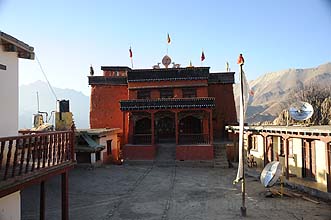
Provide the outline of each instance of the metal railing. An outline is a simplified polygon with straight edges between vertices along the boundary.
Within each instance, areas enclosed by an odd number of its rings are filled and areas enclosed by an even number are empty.
[[[136,134],[132,136],[132,144],[138,144],[136,145],[143,144],[148,144],[150,145],[152,140],[150,139],[152,138],[152,134]]]
[[[11,137],[6,137],[0,138],[0,182],[15,177],[36,173],[42,170],[46,171],[50,168],[67,162],[74,161],[74,135],[73,131],[61,131],[57,132],[52,132],[33,134]]]
[[[209,138],[209,134],[204,134],[200,133],[198,134],[179,134],[178,139],[178,141],[180,145],[185,144],[209,144],[210,142]]]

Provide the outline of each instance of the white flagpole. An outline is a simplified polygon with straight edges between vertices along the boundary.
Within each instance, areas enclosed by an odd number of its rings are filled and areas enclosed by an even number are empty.
[[[242,205],[240,209],[241,211],[241,216],[245,217],[246,216],[245,195],[246,191],[245,184],[245,173],[244,166],[245,162],[244,149],[244,131],[245,109],[248,102],[247,92],[248,86],[246,78],[243,70],[244,60],[242,56],[242,54],[241,53],[238,62],[239,66],[240,65],[240,97],[240,109],[239,107],[240,112],[239,117],[240,117],[239,126],[239,162],[238,167],[237,176],[234,182],[235,183],[241,181],[242,191]]]
[[[245,183],[245,173],[244,166],[245,162],[244,151],[244,122],[245,114],[244,110],[245,106],[244,95],[244,87],[243,64],[241,64],[240,67],[240,81],[241,89],[240,96],[241,94],[240,107],[240,121],[239,146],[239,150],[241,150],[241,152],[239,155],[239,160],[241,160],[241,171],[242,195],[242,199],[241,214],[244,218],[246,215],[245,196],[245,190],[246,192]],[[240,157],[241,155],[241,159]]]

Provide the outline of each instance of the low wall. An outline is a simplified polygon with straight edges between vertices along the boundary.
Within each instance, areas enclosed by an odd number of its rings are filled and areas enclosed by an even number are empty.
[[[212,160],[214,159],[213,146],[211,145],[193,145],[189,146],[183,145],[177,145],[176,148],[176,160]]]
[[[123,154],[124,160],[155,160],[156,150],[155,146],[149,145],[125,145],[123,148]]]

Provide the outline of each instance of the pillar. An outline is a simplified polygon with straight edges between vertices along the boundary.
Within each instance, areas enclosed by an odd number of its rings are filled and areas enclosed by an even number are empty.
[[[267,136],[265,135],[263,135],[263,156],[264,160],[263,158],[264,166],[267,164],[267,156],[266,152],[267,146]]]
[[[325,149],[326,157],[326,170],[327,188],[327,192],[331,193],[331,157],[330,159],[331,155],[331,142],[324,141],[325,145],[326,151]]]
[[[66,170],[61,176],[61,204],[62,208],[61,210],[62,216],[62,220],[68,220],[69,218],[69,209],[68,192],[68,171]]]
[[[155,133],[154,135],[155,131],[153,130],[155,130],[154,126],[155,127],[154,119],[155,121],[155,113],[153,112],[151,112],[151,143],[154,147],[155,143]]]
[[[209,111],[209,128],[210,142],[211,146],[213,143],[213,128],[212,115],[212,111]]]
[[[128,143],[131,144],[133,143],[134,133],[135,120],[134,119],[132,113],[131,113],[129,117],[129,123],[128,127],[129,125],[128,138]]]
[[[96,154],[94,151],[93,154],[92,152],[90,156],[91,158],[91,164],[97,163],[96,162]]]
[[[289,179],[289,153],[288,138],[283,138],[283,145],[285,153],[285,175],[286,179]]]
[[[175,115],[175,126],[176,132],[175,130],[176,136],[176,145],[180,144],[179,143],[179,135],[178,120],[178,113],[176,110]]]
[[[127,144],[128,143],[127,136],[128,136],[126,132],[126,120],[125,115],[126,117],[126,112],[123,112],[123,123],[122,121],[123,127],[123,140],[124,144]]]

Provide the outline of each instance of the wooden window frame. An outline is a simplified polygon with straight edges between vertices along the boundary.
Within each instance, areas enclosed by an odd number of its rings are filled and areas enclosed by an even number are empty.
[[[160,98],[173,98],[174,96],[174,90],[172,88],[168,88],[166,89],[161,89],[159,90],[160,94]]]
[[[195,88],[183,88],[182,90],[182,94],[183,98],[196,98],[197,96],[197,89]]]
[[[151,99],[151,91],[149,90],[138,90],[137,93],[137,99]]]

